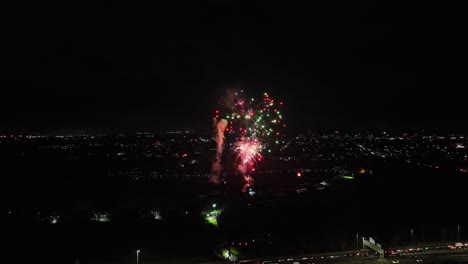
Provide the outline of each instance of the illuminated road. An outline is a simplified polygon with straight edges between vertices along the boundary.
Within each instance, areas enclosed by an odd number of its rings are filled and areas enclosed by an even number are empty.
[[[322,259],[322,257],[317,258],[304,256],[300,257],[280,258],[273,260],[273,259],[256,262],[242,261],[237,263],[253,263],[272,264],[279,263],[289,264],[293,263],[308,264],[331,263],[364,264],[382,263],[377,255],[370,255],[366,257],[359,256],[345,257],[336,257],[332,258],[327,256]],[[385,263],[395,263],[395,262],[403,264],[408,263],[418,263],[423,264],[426,262],[450,260],[464,261],[468,261],[468,250],[466,249],[461,251],[457,250],[444,252],[445,253],[422,253],[397,257],[387,257]]]
[[[386,254],[386,263],[416,263],[424,264],[426,262],[453,260],[462,261],[468,261],[468,244],[465,243],[463,247],[455,247],[451,245],[434,246],[417,248],[405,248],[389,250]],[[333,253],[295,256],[259,259],[251,260],[244,260],[234,263],[239,263],[248,264],[252,263],[269,264],[301,264],[338,263],[361,264],[380,263],[378,254],[372,253],[366,254],[365,256],[355,251],[349,251],[347,252],[337,252]],[[222,264],[227,262],[218,262]],[[394,253],[392,257],[392,252]]]

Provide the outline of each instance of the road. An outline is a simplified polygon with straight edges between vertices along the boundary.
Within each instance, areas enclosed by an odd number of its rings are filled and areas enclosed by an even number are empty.
[[[448,245],[443,245],[422,247],[394,249],[386,251],[386,259],[385,263],[396,263],[407,264],[411,263],[418,264],[416,263],[423,264],[429,262],[435,262],[437,263],[449,260],[454,260],[464,262],[468,262],[468,243],[464,242],[464,247],[456,247],[452,244]],[[366,253],[354,251],[350,251],[348,252],[339,252],[323,254],[306,255],[249,260],[243,260],[235,263],[249,264],[253,263],[257,264],[318,264],[322,263],[339,264],[345,263],[348,264],[366,264],[381,263],[377,254],[372,252]],[[218,262],[222,264],[227,262]]]

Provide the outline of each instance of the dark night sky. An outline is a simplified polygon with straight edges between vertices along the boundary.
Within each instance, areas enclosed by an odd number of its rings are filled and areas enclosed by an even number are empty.
[[[285,116],[291,128],[369,128],[439,126],[466,128],[463,88],[467,86],[461,82],[460,49],[464,30],[459,29],[461,24],[460,7],[423,4],[386,4],[375,1],[334,5],[327,1],[319,1],[306,5],[283,2],[219,1],[161,1],[167,4],[143,4],[136,1],[120,4],[98,4],[60,3],[4,6],[1,10],[0,31],[2,36],[0,130],[68,131],[108,129],[118,131],[185,128],[210,129],[212,112],[225,87],[245,87],[246,92],[253,95],[266,91],[285,102]]]

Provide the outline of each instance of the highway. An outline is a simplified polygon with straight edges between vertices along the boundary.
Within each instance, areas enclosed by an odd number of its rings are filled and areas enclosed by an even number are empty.
[[[462,247],[456,247],[452,244],[432,246],[408,248],[392,249],[386,250],[385,260],[384,263],[399,263],[403,264],[408,263],[438,263],[450,260],[454,260],[460,262],[468,262],[468,243],[464,242]],[[311,264],[330,263],[337,264],[341,263],[352,264],[365,264],[382,263],[379,259],[379,255],[374,252],[367,252],[349,251],[347,252],[340,252],[317,254],[259,259],[245,260],[234,262],[216,262],[219,263],[231,263],[254,264]]]

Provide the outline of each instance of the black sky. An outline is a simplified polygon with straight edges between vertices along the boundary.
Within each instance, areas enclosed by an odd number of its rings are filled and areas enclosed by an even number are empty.
[[[134,1],[106,4],[96,2],[92,4],[68,3],[37,3],[30,5],[12,4],[1,9],[0,31],[3,39],[1,67],[2,85],[0,130],[60,131],[99,130],[132,131],[158,129],[209,129],[212,112],[225,87],[243,86],[247,93],[254,95],[267,91],[285,102],[285,116],[293,129],[305,128],[436,127],[467,128],[464,120],[466,112],[460,63],[463,32],[459,7],[373,1],[356,3],[333,4],[329,1],[312,1],[308,4],[265,1],[161,1],[168,3],[148,4]]]

